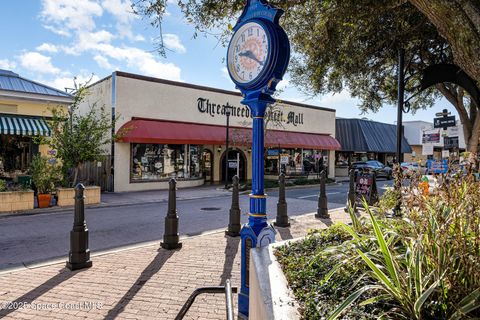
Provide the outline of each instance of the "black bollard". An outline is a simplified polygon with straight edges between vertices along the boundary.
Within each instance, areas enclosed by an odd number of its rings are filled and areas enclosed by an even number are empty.
[[[164,233],[163,242],[161,242],[161,247],[168,250],[176,249],[182,247],[182,243],[179,242],[178,225],[179,218],[178,217],[176,207],[176,180],[172,178],[169,182],[169,191],[168,210],[167,215],[165,218],[165,229]]]
[[[318,199],[317,214],[315,214],[315,218],[320,218],[327,219],[331,217],[328,213],[328,209],[326,191],[326,174],[325,170],[322,170],[320,174],[320,193]]]
[[[75,196],[74,219],[73,229],[70,233],[70,244],[69,259],[66,264],[66,267],[71,270],[75,270],[92,267],[92,262],[90,259],[90,252],[88,248],[88,230],[85,219],[84,210],[84,191],[85,187],[81,184],[78,184],[75,189]]]
[[[285,198],[285,175],[286,174],[282,173],[279,176],[279,197],[277,205],[277,213],[276,220],[274,223],[275,226],[280,227],[289,227],[290,225],[287,213],[287,204]]]
[[[232,197],[232,201],[230,210],[229,215],[229,221],[228,230],[225,231],[225,234],[232,237],[236,237],[240,235],[241,226],[240,223],[240,217],[241,211],[239,205],[239,178],[235,175],[232,180],[233,186]]]
[[[349,206],[353,208],[354,212],[357,212],[356,204],[355,199],[355,171],[354,169],[350,169],[349,172],[349,179],[350,177],[349,186],[349,190],[348,194],[347,207],[345,210],[346,212]]]

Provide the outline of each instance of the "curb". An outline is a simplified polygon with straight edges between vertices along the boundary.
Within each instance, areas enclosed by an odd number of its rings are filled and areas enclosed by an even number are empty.
[[[55,206],[50,208],[44,209],[36,209],[25,211],[12,212],[8,212],[0,213],[0,219],[10,217],[25,216],[29,216],[42,214],[55,213],[66,213],[69,211],[73,211],[74,206],[70,206],[60,207]],[[146,205],[158,203],[163,203],[168,202],[168,198],[164,199],[149,201],[142,201],[134,202],[116,203],[102,202],[98,204],[85,205],[85,209],[110,208],[125,206]],[[195,200],[199,199],[212,198],[220,196],[230,196],[232,190],[228,189],[224,194],[220,194],[209,196],[185,197],[187,198],[177,197],[177,201],[186,200]],[[321,184],[312,184],[308,185],[301,185],[287,186],[286,189],[298,189],[312,187],[319,187]],[[333,185],[342,185],[342,182],[335,182],[331,183],[327,183],[326,186]],[[242,195],[251,193],[251,189],[248,190],[240,191]],[[265,191],[279,190],[277,186],[273,188],[266,188]],[[226,190],[222,188],[221,190]]]
[[[60,207],[55,206],[47,209],[36,209],[25,211],[11,212],[0,213],[0,219],[8,217],[23,216],[29,216],[42,214],[55,213],[64,213],[69,211],[73,211],[74,206],[70,206]],[[168,199],[159,199],[161,200],[145,201],[132,202],[118,203],[113,203],[103,202],[96,204],[85,205],[85,209],[108,208],[118,207],[125,206],[146,205],[158,203],[163,203],[168,202]],[[177,201],[180,200],[195,200],[200,199],[211,198],[224,195],[211,195],[213,196],[191,197],[184,198],[180,197],[177,197]]]
[[[13,273],[59,264],[65,264],[68,259],[68,253],[63,256],[50,258],[45,260],[39,260],[18,264],[5,269],[0,270],[0,276]],[[160,239],[126,245],[114,248],[104,249],[97,252],[90,252],[91,258],[96,257],[142,248],[160,244],[162,240],[160,237]],[[179,240],[184,240],[221,233],[224,234],[226,227],[201,232],[198,234],[180,236]],[[310,212],[288,218],[293,221],[300,217],[314,216],[317,212]],[[330,210],[333,212],[337,210],[343,212],[343,207]],[[267,221],[273,225],[274,219],[270,219]],[[280,228],[284,230],[288,228]]]

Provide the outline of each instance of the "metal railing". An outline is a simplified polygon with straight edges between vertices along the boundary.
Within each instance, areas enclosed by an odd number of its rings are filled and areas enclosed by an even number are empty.
[[[225,286],[217,286],[201,287],[194,290],[194,291],[187,300],[180,310],[175,319],[176,320],[182,320],[194,302],[195,298],[199,295],[205,293],[220,293],[225,292],[227,314],[226,317],[227,320],[234,320],[233,307],[233,302],[232,293],[237,293],[237,287],[231,287],[230,280],[226,279]]]

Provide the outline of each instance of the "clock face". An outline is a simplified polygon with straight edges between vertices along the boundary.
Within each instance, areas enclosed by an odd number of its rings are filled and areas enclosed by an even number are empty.
[[[255,22],[248,22],[238,29],[235,33],[230,43],[228,50],[228,67],[231,75],[237,83],[247,83],[255,81],[259,76],[266,66],[266,62],[270,48],[269,39],[263,26]]]

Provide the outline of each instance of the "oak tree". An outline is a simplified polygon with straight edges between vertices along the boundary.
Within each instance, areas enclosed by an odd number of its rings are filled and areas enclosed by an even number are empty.
[[[453,84],[444,83],[420,92],[419,87],[422,72],[427,66],[440,63],[456,63],[480,84],[480,71],[478,55],[480,43],[480,6],[478,0],[361,0],[304,0],[270,0],[271,4],[285,10],[281,23],[286,30],[292,44],[293,53],[289,70],[294,84],[306,93],[314,95],[340,92],[345,89],[361,101],[359,106],[362,111],[377,111],[386,104],[395,104],[397,99],[397,73],[398,49],[404,48],[406,60],[406,96],[413,110],[431,107],[442,94],[457,110],[464,128],[465,139],[469,151],[477,152],[480,133],[480,106],[470,99],[463,89]],[[219,40],[226,44],[231,32],[230,28],[243,8],[246,0],[177,0],[178,5],[188,21],[194,25],[197,33],[218,29]],[[138,0],[131,5],[136,13],[152,19],[152,24],[160,26],[169,0]]]

